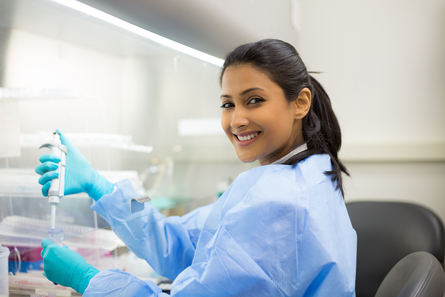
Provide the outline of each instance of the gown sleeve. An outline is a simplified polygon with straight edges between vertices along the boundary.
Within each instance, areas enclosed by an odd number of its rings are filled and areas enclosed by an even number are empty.
[[[115,232],[127,246],[127,247],[139,257],[146,260],[155,271],[159,274],[173,280],[181,272],[192,263],[199,234],[212,205],[199,208],[182,217],[174,216],[166,217],[162,214],[149,203],[145,203],[145,210],[135,213],[130,213],[130,199],[141,196],[132,187],[130,181],[123,181],[116,184],[116,189],[112,194],[104,196],[91,207],[102,216],[112,227]]]
[[[118,269],[109,269],[101,272],[92,278],[87,288],[82,296],[87,297],[103,297],[101,296],[118,297],[122,296],[131,297],[141,296],[148,297],[164,297],[171,296],[163,292],[155,283],[149,280],[143,281],[140,279]]]

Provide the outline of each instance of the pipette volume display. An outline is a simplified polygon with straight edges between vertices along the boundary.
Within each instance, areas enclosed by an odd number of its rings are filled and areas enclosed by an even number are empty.
[[[64,194],[65,165],[67,150],[66,146],[62,145],[59,133],[55,132],[54,131],[52,143],[43,144],[40,148],[46,147],[50,149],[52,154],[58,156],[61,160],[58,164],[58,168],[57,170],[59,174],[57,178],[52,179],[50,188],[48,193],[49,203],[51,206],[51,229],[55,229],[56,206],[59,204],[60,198],[62,198]]]

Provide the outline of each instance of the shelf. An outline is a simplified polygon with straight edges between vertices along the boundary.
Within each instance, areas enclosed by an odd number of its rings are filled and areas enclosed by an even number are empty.
[[[104,147],[115,148],[130,151],[145,153],[150,153],[154,150],[152,146],[147,146],[134,144],[132,140],[132,136],[128,135],[97,133],[63,133],[77,147]],[[37,148],[41,145],[52,141],[52,132],[40,132],[42,133],[30,134],[26,134],[24,133],[20,134],[20,146],[23,147]]]

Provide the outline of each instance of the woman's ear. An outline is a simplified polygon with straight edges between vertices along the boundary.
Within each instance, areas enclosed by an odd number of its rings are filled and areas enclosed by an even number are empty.
[[[303,88],[300,92],[297,98],[293,103],[293,107],[295,108],[295,119],[301,119],[305,117],[309,111],[311,104],[311,91],[307,88]]]

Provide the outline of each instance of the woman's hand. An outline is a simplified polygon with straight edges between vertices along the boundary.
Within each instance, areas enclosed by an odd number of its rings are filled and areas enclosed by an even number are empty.
[[[65,195],[75,194],[85,192],[96,201],[104,195],[109,194],[113,191],[114,185],[97,173],[97,171],[93,169],[89,162],[82,154],[60,130],[56,130],[60,135],[61,143],[67,147],[67,151],[65,169]],[[40,174],[39,183],[44,186],[42,188],[42,193],[44,196],[48,196],[48,192],[51,185],[51,180],[57,177],[59,173],[55,171],[58,167],[58,162],[60,162],[60,158],[55,155],[50,154],[46,154],[41,156],[39,160],[42,164],[38,165],[35,169],[36,173]]]
[[[91,279],[100,272],[100,271],[89,264],[77,253],[69,249],[65,246],[63,248],[47,239],[42,241],[41,245],[43,249],[41,253],[43,260],[44,275],[51,281],[64,286],[71,287],[79,293],[83,294]]]

